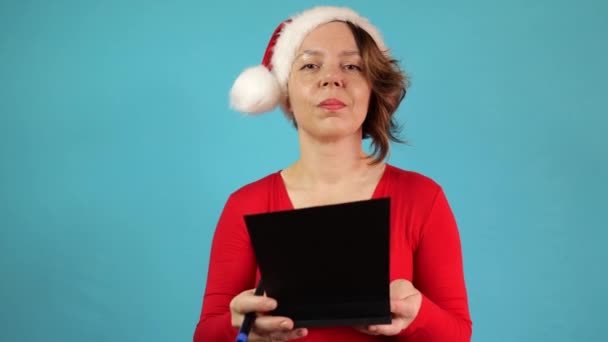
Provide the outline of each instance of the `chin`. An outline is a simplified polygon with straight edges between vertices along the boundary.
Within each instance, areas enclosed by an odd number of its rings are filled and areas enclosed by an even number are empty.
[[[338,140],[352,136],[356,136],[361,137],[361,129],[354,129],[351,127],[346,128],[344,127],[325,127],[327,128],[319,129],[315,132],[314,136],[324,141],[334,141]]]

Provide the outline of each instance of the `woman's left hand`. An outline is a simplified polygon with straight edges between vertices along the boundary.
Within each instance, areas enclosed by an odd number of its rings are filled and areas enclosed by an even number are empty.
[[[396,335],[409,326],[416,317],[420,309],[422,298],[421,294],[413,285],[410,281],[403,279],[398,279],[391,282],[390,287],[390,300],[391,312],[393,316],[391,324],[377,325],[372,325],[365,327],[358,327],[357,330],[372,335]]]

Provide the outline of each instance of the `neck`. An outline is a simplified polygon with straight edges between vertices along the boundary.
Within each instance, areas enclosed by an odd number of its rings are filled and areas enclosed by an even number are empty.
[[[312,187],[334,185],[339,184],[343,181],[349,179],[356,179],[366,176],[370,170],[383,165],[370,165],[371,158],[363,151],[361,144],[361,138],[357,137],[347,137],[331,141],[321,141],[309,138],[303,134],[299,134],[300,146],[300,158],[289,169],[289,173],[295,178],[305,187]]]

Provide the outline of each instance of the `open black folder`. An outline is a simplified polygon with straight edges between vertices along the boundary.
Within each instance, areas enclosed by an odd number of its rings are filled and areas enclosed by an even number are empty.
[[[279,306],[270,314],[292,318],[296,327],[317,327],[380,324],[389,324],[391,320],[389,293],[389,244],[390,198],[382,198],[362,201],[244,216],[267,295],[277,300]]]

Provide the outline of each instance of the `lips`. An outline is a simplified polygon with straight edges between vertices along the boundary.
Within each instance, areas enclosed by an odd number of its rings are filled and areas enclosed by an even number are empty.
[[[331,98],[332,99],[327,99],[319,103],[319,107],[329,110],[338,110],[346,106],[343,102],[337,99]]]

